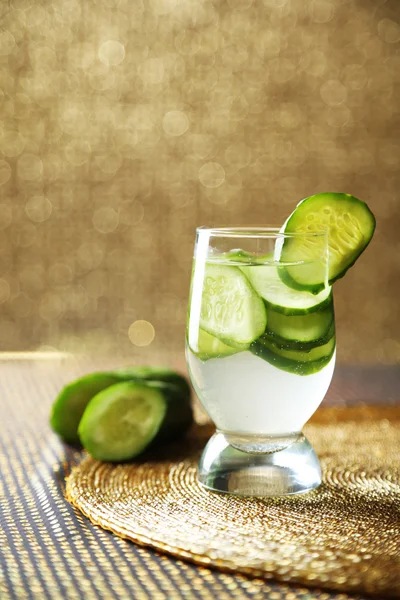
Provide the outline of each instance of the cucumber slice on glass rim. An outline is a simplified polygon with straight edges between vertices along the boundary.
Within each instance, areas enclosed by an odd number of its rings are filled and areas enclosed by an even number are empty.
[[[289,265],[279,269],[279,275],[285,284],[295,289],[306,290],[317,293],[343,276],[356,261],[369,243],[373,235],[376,224],[375,217],[366,203],[348,194],[340,193],[321,193],[302,200],[281,229],[283,233],[310,234],[315,233],[316,235],[295,235],[284,239],[280,252],[280,261],[287,263],[304,262],[304,268]],[[326,279],[326,265],[321,258],[324,254],[325,238],[317,233],[327,230],[328,240],[328,275]]]

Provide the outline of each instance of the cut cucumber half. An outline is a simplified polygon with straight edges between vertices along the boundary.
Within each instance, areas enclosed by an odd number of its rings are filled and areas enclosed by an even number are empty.
[[[325,338],[331,326],[334,317],[333,306],[320,311],[316,311],[305,315],[295,315],[289,316],[267,308],[267,333],[271,334],[290,342],[302,343],[307,342],[311,342]]]
[[[204,361],[212,358],[229,356],[240,351],[240,349],[227,345],[219,339],[215,337],[203,330],[199,328],[197,341],[189,340],[189,348],[200,360]]]
[[[241,267],[242,272],[246,275],[256,292],[262,297],[269,308],[287,315],[300,315],[320,310],[325,306],[329,305],[331,301],[331,288],[328,286],[319,293],[315,295],[307,291],[299,291],[285,285],[278,273],[279,268],[273,265],[268,266],[257,266]]]
[[[346,272],[355,262],[368,245],[374,233],[376,222],[373,214],[366,203],[348,194],[338,193],[321,193],[302,200],[282,228],[283,233],[312,234],[327,230],[328,236],[328,271],[326,275],[326,265],[323,259],[324,251],[324,241],[323,236],[295,236],[291,238],[285,238],[280,253],[280,260],[287,263],[305,261],[302,269],[297,266],[288,266],[279,272],[284,282],[294,288],[308,290],[314,293],[321,291],[326,285],[326,278],[330,285],[343,276]]]
[[[160,428],[152,443],[155,445],[161,442],[175,439],[183,435],[194,422],[192,407],[190,401],[190,397],[178,386],[174,384],[169,384],[154,381],[146,384],[150,387],[160,391],[163,395],[167,403],[167,410]]]
[[[173,384],[181,388],[183,393],[186,393],[190,400],[191,389],[185,377],[168,367],[160,366],[128,366],[119,368],[115,372],[124,380],[144,381],[163,382]]]
[[[174,437],[186,430],[192,421],[192,414],[190,406],[184,402],[182,406],[172,386],[165,384],[123,382],[114,385],[101,392],[91,399],[80,422],[78,432],[82,444],[95,459],[106,461],[116,461],[129,460],[139,455],[155,441]]]
[[[64,441],[70,444],[79,444],[78,427],[81,418],[90,400],[98,393],[112,385],[121,381],[121,377],[117,374],[100,372],[86,375],[74,381],[63,388],[53,404],[50,419],[50,424],[54,432],[58,434]]]
[[[252,353],[280,369],[296,374],[304,376],[317,372],[327,365],[331,359],[335,350],[336,342],[335,334],[329,341],[322,345],[313,347],[307,350],[283,349],[267,336],[263,336],[251,345],[250,350]]]
[[[54,432],[58,434],[67,444],[79,444],[78,425],[87,405],[95,395],[113,385],[122,381],[149,382],[162,382],[171,384],[180,398],[190,405],[191,389],[186,379],[178,373],[166,367],[133,366],[120,368],[110,372],[99,372],[86,375],[77,379],[64,387],[54,402],[51,410],[50,424]]]
[[[207,263],[205,268],[200,319],[200,327],[207,332],[230,346],[244,349],[264,332],[267,321],[265,305],[241,271],[238,267]]]
[[[131,382],[123,382],[114,385],[96,395],[89,403],[80,422],[78,431],[82,444],[94,458],[99,460],[112,461],[126,460],[134,457],[141,453],[157,435],[165,416],[167,409],[167,403],[162,393],[145,385]]]

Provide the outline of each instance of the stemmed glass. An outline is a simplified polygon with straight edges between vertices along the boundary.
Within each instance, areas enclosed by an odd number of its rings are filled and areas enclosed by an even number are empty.
[[[316,488],[321,483],[321,468],[315,452],[301,430],[321,403],[330,384],[335,364],[335,329],[332,291],[327,282],[327,232],[285,234],[274,228],[241,227],[237,228],[197,228],[187,323],[186,352],[189,374],[198,398],[216,426],[216,432],[209,441],[200,460],[198,478],[201,484],[211,490],[241,495],[272,496],[302,493]],[[302,236],[304,249],[313,248],[308,261],[306,251],[294,262],[287,263],[282,260],[282,248],[296,236]],[[325,285],[316,288],[307,284],[313,273],[326,273]]]

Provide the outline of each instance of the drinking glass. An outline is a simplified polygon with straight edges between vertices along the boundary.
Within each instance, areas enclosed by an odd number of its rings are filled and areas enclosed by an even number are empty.
[[[317,487],[321,481],[321,469],[316,453],[301,431],[303,427],[321,403],[330,384],[335,364],[335,328],[332,292],[327,280],[328,268],[327,232],[306,232],[286,234],[273,227],[207,228],[199,227],[196,235],[186,335],[186,355],[189,374],[199,400],[216,426],[216,433],[212,436],[203,452],[199,465],[198,478],[200,483],[210,490],[248,496],[273,496],[304,493]],[[300,236],[303,250],[293,263],[284,262],[281,257],[284,246]],[[309,281],[325,281],[318,285],[309,285]]]

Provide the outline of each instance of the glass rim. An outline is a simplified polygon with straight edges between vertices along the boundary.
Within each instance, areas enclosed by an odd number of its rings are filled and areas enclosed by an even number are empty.
[[[196,228],[197,234],[206,233],[210,236],[233,238],[297,238],[301,237],[314,238],[327,238],[328,228],[317,231],[286,232],[282,231],[280,226],[230,226],[216,227],[200,226]]]

